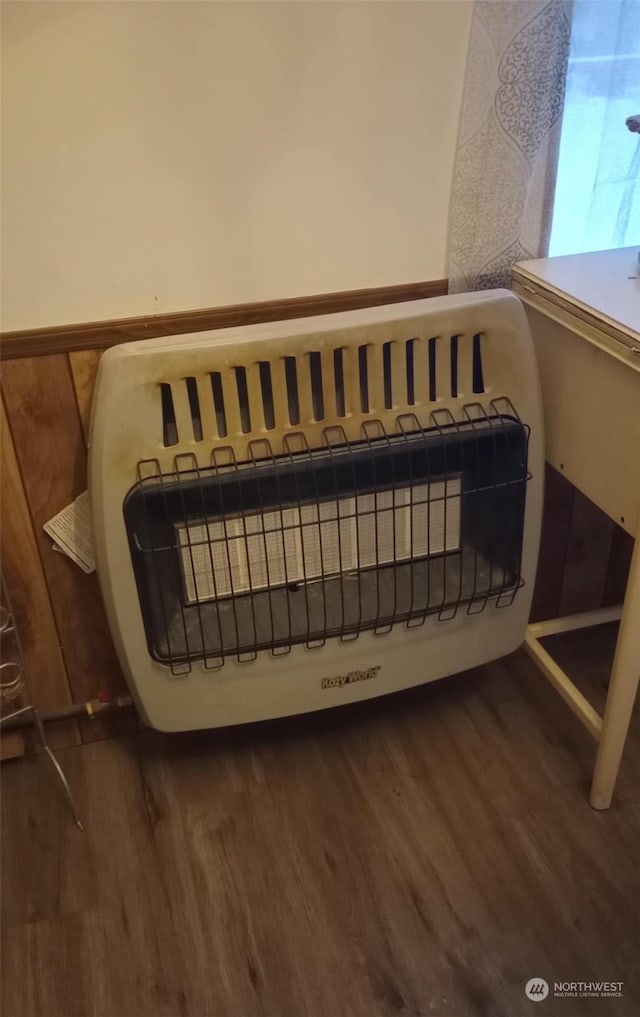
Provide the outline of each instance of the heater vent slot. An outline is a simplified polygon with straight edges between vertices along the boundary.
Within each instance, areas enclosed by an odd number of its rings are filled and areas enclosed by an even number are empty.
[[[287,398],[287,407],[289,420],[290,424],[295,425],[300,424],[300,410],[297,373],[296,358],[292,356],[284,357],[285,378]]]
[[[452,398],[457,398],[458,394],[458,336],[452,336],[450,339],[450,393]]]
[[[324,405],[323,378],[321,353],[317,352],[311,352],[308,356],[308,362],[310,379],[313,419],[316,421],[323,421],[325,416]]]
[[[271,376],[271,364],[267,361],[262,361],[258,363],[264,423],[266,431],[275,429],[275,414],[273,392]]]
[[[383,375],[384,397],[384,407],[388,409],[393,407],[392,367],[391,353],[392,349],[392,343],[388,342],[383,344]]]
[[[406,379],[407,403],[412,407],[415,403],[415,368],[414,355],[417,339],[411,339],[406,342],[405,348],[406,368]]]
[[[360,406],[361,412],[365,414],[369,412],[368,368],[367,355],[367,346],[363,345],[358,347],[358,370],[359,380]]]
[[[344,368],[344,352],[342,348],[338,348],[333,350],[333,361],[335,388],[335,397],[336,413],[338,417],[346,417],[345,389]]]
[[[226,437],[228,432],[225,408],[225,402],[222,384],[222,377],[220,372],[212,372],[211,377],[211,385],[218,436],[222,437]]]
[[[235,378],[237,390],[237,401],[238,405],[240,426],[242,433],[247,434],[251,433],[251,416],[249,404],[249,399],[247,383],[247,372],[244,366],[234,367]]]
[[[437,398],[437,358],[436,356],[438,339],[434,337],[429,339],[428,344],[428,368],[429,390],[429,401],[435,402]]]
[[[166,383],[160,383],[161,399],[163,443],[165,447],[171,447],[177,445],[179,439],[176,421],[172,390],[171,385]]]
[[[476,333],[473,337],[473,392],[476,394],[484,393],[485,389],[484,380],[482,356],[482,336]]]
[[[195,377],[188,377],[184,380],[186,385],[194,440],[200,442],[203,438],[203,432],[199,398],[196,379]]]

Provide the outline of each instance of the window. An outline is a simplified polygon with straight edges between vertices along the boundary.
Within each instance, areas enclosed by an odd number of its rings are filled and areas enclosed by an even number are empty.
[[[577,253],[640,244],[640,135],[627,130],[625,122],[628,117],[640,115],[640,3],[636,0],[574,0],[571,46],[549,255]]]

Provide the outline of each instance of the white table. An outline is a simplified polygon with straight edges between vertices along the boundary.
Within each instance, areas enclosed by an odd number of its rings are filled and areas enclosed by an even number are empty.
[[[640,678],[640,411],[640,284],[639,247],[519,263],[514,273],[513,289],[525,303],[538,359],[544,408],[546,459],[607,514],[636,539],[624,605],[529,625],[524,646],[562,697],[599,743],[590,797],[592,807],[603,810],[610,806]],[[539,641],[546,636],[619,619],[620,627],[604,715],[600,716]]]

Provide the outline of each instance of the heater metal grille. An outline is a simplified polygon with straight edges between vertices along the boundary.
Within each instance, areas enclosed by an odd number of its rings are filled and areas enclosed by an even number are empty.
[[[311,449],[303,432],[286,435],[283,454],[275,454],[267,438],[249,442],[249,458],[239,462],[231,445],[213,450],[210,467],[201,468],[194,453],[176,455],[173,472],[163,472],[157,458],[138,463],[138,482],[127,496],[124,511],[149,652],[175,674],[188,673],[196,660],[208,668],[220,667],[230,655],[240,662],[255,659],[260,649],[286,654],[296,642],[318,647],[330,637],[352,640],[363,631],[388,632],[395,624],[420,625],[433,614],[442,620],[453,618],[462,607],[470,614],[482,611],[491,600],[498,607],[509,605],[522,584],[521,562],[529,432],[507,399],[497,399],[484,408],[479,402],[465,405],[458,420],[447,410],[433,411],[427,428],[412,413],[399,416],[390,435],[378,419],[364,422],[359,440],[349,441],[340,425],[325,428],[323,447]]]
[[[459,549],[461,479],[453,477],[447,480],[349,497],[242,516],[210,523],[178,524],[175,529],[180,548],[185,601],[191,604],[289,584],[297,584],[397,562]]]

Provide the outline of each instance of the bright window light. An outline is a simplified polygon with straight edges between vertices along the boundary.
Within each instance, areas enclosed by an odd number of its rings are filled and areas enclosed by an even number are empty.
[[[571,47],[549,254],[553,256],[614,248],[640,244],[640,134],[629,131],[625,124],[628,117],[640,115],[640,2],[636,0],[574,0]]]

